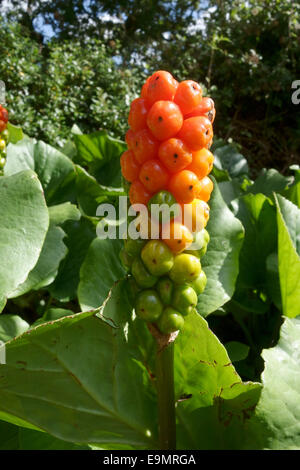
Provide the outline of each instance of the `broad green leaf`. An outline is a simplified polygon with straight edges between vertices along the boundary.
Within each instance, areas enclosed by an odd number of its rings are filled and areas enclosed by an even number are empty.
[[[63,241],[66,233],[59,227],[50,225],[37,263],[33,269],[29,274],[25,282],[18,286],[14,291],[10,293],[9,298],[13,298],[22,295],[31,290],[37,290],[49,285],[53,282],[57,274],[59,265],[61,261],[67,254],[67,249]]]
[[[17,418],[42,429],[60,439],[70,442],[121,445],[133,448],[156,448],[156,409],[153,394],[149,393],[150,378],[144,366],[137,361],[136,342],[128,339],[128,325],[131,321],[131,307],[126,300],[126,292],[123,288],[122,295],[113,301],[113,292],[100,316],[95,316],[95,311],[74,315],[36,327],[14,341],[7,344],[7,365],[0,365],[0,418],[4,420]],[[127,327],[118,319],[127,315]],[[116,322],[108,320],[111,315]]]
[[[249,346],[237,341],[230,341],[224,345],[230,358],[232,362],[236,362],[245,359],[248,355],[249,350]]]
[[[61,187],[69,177],[75,177],[75,171],[72,162],[62,153],[53,147],[41,141],[37,141],[30,139],[24,139],[14,145],[9,145],[7,152],[7,162],[5,166],[5,175],[9,176],[26,169],[34,170],[37,174],[42,184],[46,198],[49,203],[57,203],[56,198],[56,191],[61,191]]]
[[[278,253],[276,252],[269,255],[266,260],[266,286],[268,294],[278,309],[282,312],[282,305],[280,287],[280,283],[278,263]]]
[[[210,239],[207,252],[201,261],[208,280],[207,285],[203,293],[199,297],[197,309],[200,314],[205,316],[217,309],[229,300],[233,294],[239,267],[239,253],[242,245],[244,234],[243,226],[238,219],[236,219],[223,200],[216,183],[210,202],[210,219],[207,228],[210,235]]]
[[[68,301],[76,297],[79,280],[79,271],[88,249],[91,242],[96,237],[96,231],[94,226],[90,221],[83,217],[79,220],[71,220],[64,223],[63,229],[67,236],[64,240],[65,245],[67,246],[68,252],[66,256],[60,264],[57,276],[56,276],[55,280],[48,288],[52,296],[61,301]]]
[[[248,188],[248,192],[252,194],[256,194],[261,193],[267,196],[272,196],[273,192],[281,192],[287,187],[288,183],[288,179],[280,174],[277,170],[273,169],[268,169],[270,170],[263,169],[255,181],[253,185]]]
[[[6,342],[20,335],[29,329],[29,324],[24,320],[20,317],[16,315],[6,314],[0,314],[0,341]]]
[[[0,274],[0,298],[9,296],[19,285],[25,281],[29,273],[35,267],[41,252],[48,227],[49,221],[48,212],[43,194],[41,185],[35,174],[31,171],[24,171],[12,176],[0,178],[0,263],[1,267]]]
[[[78,288],[78,297],[82,310],[87,310],[99,307],[103,302],[107,296],[109,291],[117,280],[125,277],[125,271],[120,262],[119,253],[123,244],[120,240],[100,239],[96,238],[91,244],[81,268],[80,273],[80,282]]]
[[[0,421],[0,450],[15,450],[19,449],[19,435],[18,433],[19,429],[18,427],[6,422],[2,421]]]
[[[287,190],[283,192],[283,196],[285,197],[300,208],[300,171],[299,169],[295,171],[295,173],[294,184],[287,189]]]
[[[232,178],[239,176],[243,174],[247,174],[249,170],[247,161],[244,156],[239,153],[233,145],[228,144],[223,146],[218,147],[214,152],[215,161],[214,164],[219,170],[227,170],[229,174]]]
[[[125,143],[109,136],[104,130],[87,135],[74,135],[74,139],[78,153],[75,159],[76,163],[83,165],[88,166],[88,170],[102,185],[120,187],[121,185],[121,176],[119,160],[121,153],[125,151],[127,147]]]
[[[36,320],[32,326],[33,327],[37,326],[41,324],[45,323],[62,318],[66,316],[72,315],[75,313],[72,311],[67,309],[59,308],[49,308],[43,316],[37,320]]]
[[[239,288],[260,289],[265,287],[266,281],[266,260],[269,254],[276,251],[277,243],[276,210],[267,197],[262,194],[249,194],[240,198],[238,211],[236,215],[241,221],[245,229],[245,240],[240,255],[240,270],[237,285]]]
[[[283,312],[286,316],[293,318],[300,314],[300,210],[292,203],[279,195],[276,195],[277,216],[278,230],[278,264]]]
[[[262,379],[263,387],[261,397],[257,406],[255,415],[252,419],[249,428],[249,436],[251,435],[253,442],[248,448],[259,448],[283,450],[292,449],[300,449],[300,410],[299,406],[300,398],[300,381],[299,358],[300,336],[300,318],[290,319],[286,317],[281,328],[279,343],[274,347],[263,351],[262,356],[265,362],[265,369],[262,375]]]
[[[14,144],[23,139],[24,137],[24,135],[21,127],[17,126],[14,125],[9,122],[7,124],[7,128],[9,132],[9,142],[13,144]]]
[[[225,348],[208,327],[207,322],[198,315],[193,314],[186,317],[184,331],[177,337],[175,345],[175,376],[178,424],[177,429],[178,449],[239,449],[247,435],[247,422],[258,400],[261,388],[260,384],[247,382],[243,383],[232,365]]]
[[[76,165],[77,179],[76,177],[77,193],[77,197],[79,205],[82,211],[87,215],[95,217],[98,205],[107,201],[113,202],[113,200],[120,196],[124,196],[126,194],[122,188],[108,187],[99,184],[95,178],[90,175],[82,168],[78,165]]]
[[[55,225],[62,225],[68,220],[72,220],[77,221],[79,220],[81,216],[80,212],[75,205],[74,205],[69,202],[65,202],[67,203],[64,203],[49,207],[49,210],[50,224]]]

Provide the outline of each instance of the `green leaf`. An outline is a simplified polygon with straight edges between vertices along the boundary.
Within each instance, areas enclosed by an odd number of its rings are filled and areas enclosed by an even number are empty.
[[[40,183],[35,174],[31,171],[24,171],[12,176],[0,178],[0,263],[1,267],[0,274],[0,298],[9,296],[19,285],[25,281],[29,273],[34,267],[38,260],[43,246],[48,227],[49,221],[48,212]]]
[[[138,354],[136,345],[137,341],[130,340],[128,333],[128,322],[131,323],[131,307],[126,298],[126,292],[124,287],[114,301],[112,292],[104,310],[96,317],[94,311],[73,315],[50,323],[39,326],[7,345],[7,365],[0,365],[0,418],[7,420],[20,419],[24,422],[43,429],[58,438],[71,442],[108,444],[126,446],[133,448],[156,448],[155,418],[156,414],[155,402],[149,390],[150,378],[145,368],[136,358]],[[121,318],[127,316],[127,327],[123,325]],[[114,317],[118,328],[108,318]]]
[[[17,126],[14,125],[9,122],[7,124],[7,128],[9,132],[9,142],[13,144],[17,144],[16,143],[24,138],[24,135],[21,127]]]
[[[295,175],[294,184],[287,189],[283,193],[284,197],[285,197],[300,208],[300,170],[295,170]]]
[[[124,278],[125,271],[121,264],[119,254],[123,243],[119,240],[101,239],[96,238],[91,244],[88,250],[87,254],[80,271],[80,282],[78,288],[78,297],[82,310],[87,310],[99,307],[103,302],[107,296],[109,291],[117,280]]]
[[[248,355],[249,350],[249,346],[237,341],[230,341],[224,345],[230,358],[232,362],[236,362],[245,359]]]
[[[210,219],[207,228],[210,235],[210,239],[207,252],[201,261],[208,280],[206,287],[203,293],[199,296],[197,309],[200,314],[205,316],[217,309],[229,300],[233,294],[239,267],[239,253],[242,245],[244,234],[243,226],[239,220],[234,217],[222,198],[217,183],[215,185],[210,202]]]
[[[14,145],[9,145],[7,151],[7,162],[5,166],[5,175],[9,176],[26,169],[34,170],[37,174],[42,184],[46,198],[49,203],[57,203],[55,191],[61,191],[61,187],[68,177],[75,177],[75,171],[72,162],[62,153],[53,147],[41,141],[37,142],[31,139],[24,139]]]
[[[255,181],[253,185],[248,188],[247,192],[252,194],[256,194],[261,193],[267,196],[272,196],[272,192],[281,192],[287,187],[288,183],[288,179],[280,174],[277,170],[273,169],[268,169],[270,170],[262,169],[258,177]]]
[[[75,313],[72,311],[67,309],[59,308],[50,308],[50,309],[46,311],[44,315],[42,317],[35,321],[32,327],[35,327],[41,324],[45,323],[62,318],[66,316],[72,315]]]
[[[243,155],[239,153],[233,145],[227,144],[229,145],[220,146],[214,151],[214,155],[215,159],[214,164],[218,170],[227,170],[229,174],[232,178],[245,174],[247,174],[249,170],[247,161]]]
[[[300,314],[300,225],[300,210],[292,203],[279,195],[275,196],[277,211],[278,235],[278,263],[280,283],[283,314],[291,318],[295,317]]]
[[[252,436],[253,443],[248,448],[259,448],[283,450],[292,449],[300,449],[300,408],[299,410],[300,392],[299,354],[300,336],[300,318],[291,319],[285,318],[284,323],[281,328],[279,343],[273,348],[263,350],[262,356],[265,362],[265,369],[262,375],[263,388],[260,400],[256,409],[255,415],[251,420],[249,428],[249,436]]]
[[[6,342],[20,335],[29,329],[29,324],[24,320],[20,317],[16,315],[6,314],[2,314],[0,317],[0,341]]]
[[[111,137],[104,131],[100,131],[87,135],[74,135],[74,139],[77,149],[78,154],[75,159],[76,163],[83,165],[88,166],[88,171],[103,185],[121,187],[121,176],[119,160],[121,153],[125,151],[127,147],[125,143]]]
[[[77,221],[70,220],[65,222],[64,227],[64,231],[67,235],[64,242],[68,250],[67,254],[60,264],[58,272],[54,282],[48,287],[48,289],[53,297],[61,301],[68,301],[76,297],[79,280],[79,274],[80,268],[83,262],[90,244],[97,234],[94,226],[90,221],[83,217],[81,219]]]
[[[55,225],[62,225],[68,220],[72,220],[77,221],[79,220],[81,216],[80,212],[75,205],[74,205],[69,202],[65,202],[67,203],[64,203],[49,207],[49,210],[50,224]]]
[[[96,212],[98,205],[104,202],[109,201],[113,199],[126,194],[122,188],[108,187],[99,184],[96,179],[87,173],[84,169],[77,165],[76,166],[77,177],[76,179],[77,193],[77,197],[79,205],[82,211],[87,215],[92,216],[96,216]]]
[[[49,285],[53,282],[57,274],[59,265],[61,261],[67,254],[67,249],[63,241],[66,233],[59,227],[51,225],[50,224],[40,256],[35,266],[28,276],[25,282],[18,286],[8,297],[13,298],[22,295],[31,290],[37,290]]]
[[[177,429],[178,449],[239,449],[247,436],[247,422],[258,400],[261,388],[260,384],[247,382],[243,383],[232,365],[225,348],[208,327],[207,322],[198,315],[193,314],[186,317],[184,331],[177,337],[175,345],[175,376],[178,425]]]

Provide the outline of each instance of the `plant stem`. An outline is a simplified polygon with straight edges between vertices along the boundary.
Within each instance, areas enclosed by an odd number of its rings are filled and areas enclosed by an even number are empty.
[[[161,350],[157,349],[156,366],[157,383],[158,403],[159,434],[160,450],[176,450],[176,425],[175,408],[174,385],[174,342],[172,342]]]

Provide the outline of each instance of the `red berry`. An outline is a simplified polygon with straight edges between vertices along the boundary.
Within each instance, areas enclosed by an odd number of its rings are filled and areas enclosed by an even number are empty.
[[[130,129],[126,132],[125,137],[125,141],[127,145],[128,149],[133,150],[135,142],[135,133],[131,130],[133,129]]]
[[[193,172],[186,170],[182,170],[171,177],[168,188],[175,198],[178,203],[182,203],[187,204],[193,201],[199,191],[199,181],[197,177]]]
[[[185,115],[185,119],[192,117],[199,116],[204,116],[208,118],[211,122],[212,124],[214,121],[216,112],[215,109],[214,102],[211,98],[205,97],[203,97],[199,105],[189,113]]]
[[[128,122],[130,127],[133,131],[137,131],[142,129],[146,127],[146,122],[148,110],[145,100],[141,98],[137,98],[131,103],[130,112],[129,111]]]
[[[129,196],[130,202],[132,205],[137,203],[147,205],[147,204],[151,197],[151,195],[139,180],[135,180],[131,185],[129,191]]]
[[[149,79],[146,95],[147,102],[151,105],[160,100],[165,100],[170,101],[174,99],[174,97],[178,83],[176,81],[170,73],[165,71],[156,71]]]
[[[210,143],[213,136],[213,132],[211,123],[207,117],[201,116],[193,117],[184,120],[182,127],[178,134],[178,138],[182,139],[189,148],[194,151],[200,150],[204,147],[208,147]]]
[[[129,150],[123,153],[120,160],[121,165],[121,169],[123,177],[128,181],[131,182],[135,181],[137,179],[139,174],[140,168],[136,161],[135,160],[133,152]]]
[[[175,136],[182,127],[183,119],[182,113],[177,105],[171,101],[158,101],[153,104],[148,114],[147,120],[147,124],[152,133],[158,140],[162,141]]]
[[[181,110],[184,115],[191,112],[200,104],[202,97],[202,90],[200,85],[194,81],[190,80],[187,80],[180,83],[178,87],[174,98],[174,102],[179,106]]]
[[[153,159],[157,157],[158,148],[160,143],[156,140],[148,129],[144,129],[134,134],[135,136],[134,145],[132,149],[136,158],[137,162],[141,164],[150,159]]]
[[[3,120],[5,124],[7,123],[9,118],[8,113],[8,112],[5,108],[0,105],[0,119],[2,122]]]
[[[169,175],[168,173],[159,160],[147,160],[142,166],[139,174],[139,178],[145,187],[149,192],[154,193],[166,188],[169,179]]]
[[[161,161],[168,170],[173,173],[183,170],[186,167],[192,162],[192,154],[183,142],[180,139],[172,138],[163,142],[160,146],[158,152],[158,156]]]

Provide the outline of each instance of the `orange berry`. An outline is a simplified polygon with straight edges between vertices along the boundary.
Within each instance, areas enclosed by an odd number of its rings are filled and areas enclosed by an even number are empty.
[[[126,132],[125,137],[125,141],[127,145],[128,149],[133,150],[135,143],[135,133],[131,130],[133,129],[130,129]]]
[[[142,98],[138,98],[132,101],[130,109],[128,118],[128,122],[130,127],[133,131],[137,131],[142,129],[146,127],[146,121],[147,117],[148,109],[146,105],[146,101]]]
[[[135,159],[134,156],[133,152],[130,150],[126,150],[122,155],[120,159],[122,175],[127,181],[131,182],[135,181],[138,177],[140,169],[140,168]]]
[[[187,168],[189,170],[195,173],[199,179],[201,179],[208,175],[211,171],[213,167],[214,157],[212,153],[208,150],[208,149],[204,148],[199,151],[193,153],[192,162]]]
[[[185,226],[193,233],[201,231],[206,225],[208,219],[207,214],[207,210],[204,206],[201,200],[195,198],[191,203],[187,204],[181,204],[182,214],[182,221]]]
[[[160,162],[159,160],[153,159],[154,160],[149,160],[145,162],[142,166],[140,170],[139,177],[140,181],[142,182],[146,189],[152,193],[154,193],[163,189],[166,188],[169,178],[169,174]]]
[[[186,170],[182,170],[172,176],[169,182],[169,187],[168,185],[169,190],[173,195],[178,203],[183,203],[187,204],[191,202],[195,197],[200,188],[199,187],[199,181],[197,177],[193,172]]]
[[[152,77],[148,77],[146,81],[143,85],[141,91],[141,98],[146,99],[147,99],[147,92],[149,84],[150,78]]]
[[[199,105],[202,99],[202,91],[201,87],[197,82],[190,80],[186,80],[179,83],[174,99],[174,101],[180,108],[183,114],[186,114],[190,112]]]
[[[1,132],[5,130],[7,126],[6,122],[5,122],[2,120],[0,120],[0,132]]]
[[[181,112],[179,108],[176,104],[171,101],[158,101],[153,104],[150,110],[147,117],[147,124],[153,135],[160,141],[168,139],[176,135],[181,128],[183,123],[183,117]]]
[[[0,120],[4,122],[6,124],[8,121],[9,117],[7,109],[3,107],[0,104]]]
[[[143,129],[143,130],[136,132],[135,135],[134,145],[132,149],[135,157],[137,161],[141,164],[150,159],[153,159],[157,157],[159,142],[156,140],[148,129]]]
[[[211,179],[207,176],[204,177],[204,178],[200,180],[200,184],[197,191],[197,198],[202,200],[205,202],[207,202],[210,198],[211,194],[213,190],[213,183]]]
[[[165,100],[169,101],[173,100],[178,84],[177,82],[169,72],[165,71],[156,71],[149,79],[147,88],[146,95],[146,99],[149,105],[153,105],[157,101],[161,100]]]
[[[165,224],[162,228],[161,236],[166,245],[170,248],[173,253],[180,253],[186,249],[192,244],[193,240],[193,236],[187,227],[176,220],[173,220],[169,223]]]
[[[182,127],[178,134],[178,138],[182,139],[189,148],[194,151],[200,150],[204,147],[208,147],[213,136],[213,132],[211,123],[207,117],[201,116],[193,117],[184,120]]]
[[[160,146],[158,152],[158,156],[161,161],[170,172],[174,173],[182,170],[189,165],[192,161],[192,154],[183,142],[180,139],[172,138],[163,142]]]
[[[216,114],[214,102],[211,98],[205,97],[203,97],[199,105],[186,115],[185,116],[186,119],[191,117],[200,116],[204,116],[206,117],[213,123]]]
[[[151,195],[139,180],[135,180],[131,185],[129,191],[129,196],[130,202],[132,205],[137,203],[147,205],[147,204],[151,197]]]

